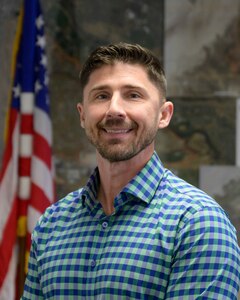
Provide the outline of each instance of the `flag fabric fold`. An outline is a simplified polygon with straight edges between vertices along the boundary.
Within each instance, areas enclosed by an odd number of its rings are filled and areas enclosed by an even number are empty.
[[[47,57],[45,51],[46,42],[44,34],[44,21],[38,0],[25,0],[19,19],[14,49],[12,82],[5,148],[0,176],[0,295],[0,300],[10,300],[19,299],[25,274],[24,273],[31,242],[30,235],[39,217],[47,207],[55,200],[52,152],[52,130],[48,92]]]

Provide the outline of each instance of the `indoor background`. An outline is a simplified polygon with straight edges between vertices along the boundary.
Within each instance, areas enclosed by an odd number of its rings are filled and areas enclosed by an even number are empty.
[[[151,49],[162,61],[168,81],[168,98],[175,103],[175,113],[169,128],[159,133],[157,138],[156,149],[165,165],[180,176],[211,194],[227,211],[238,232],[240,227],[240,168],[237,164],[238,149],[237,144],[237,100],[240,96],[240,0],[234,0],[107,0],[103,1],[97,0],[57,0],[51,1],[41,0],[44,16],[47,45],[50,99],[53,130],[53,147],[56,175],[57,199],[61,198],[67,193],[83,185],[95,165],[95,152],[86,139],[83,131],[80,127],[76,107],[77,102],[80,101],[78,76],[82,64],[89,52],[99,45],[123,41],[133,43],[138,43]],[[1,160],[4,147],[3,137],[5,117],[8,107],[8,97],[10,82],[11,53],[21,1],[17,0],[0,0],[0,156]]]

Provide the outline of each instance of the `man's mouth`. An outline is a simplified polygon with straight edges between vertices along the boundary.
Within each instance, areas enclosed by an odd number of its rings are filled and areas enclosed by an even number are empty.
[[[123,134],[127,133],[131,131],[131,129],[113,129],[103,128],[107,133],[114,134]]]

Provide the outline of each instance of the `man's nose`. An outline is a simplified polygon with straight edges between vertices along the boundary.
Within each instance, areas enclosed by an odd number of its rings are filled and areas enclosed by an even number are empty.
[[[120,95],[113,95],[109,102],[108,111],[107,109],[106,115],[108,118],[119,117],[124,118],[126,115],[126,113],[124,109],[124,102],[121,97]]]

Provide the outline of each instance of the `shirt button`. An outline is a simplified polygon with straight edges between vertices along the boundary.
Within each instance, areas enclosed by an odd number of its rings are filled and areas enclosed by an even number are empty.
[[[108,221],[107,223],[106,221],[102,223],[102,228],[105,229],[108,227]]]
[[[93,269],[96,265],[96,261],[95,260],[91,260],[90,264]]]

